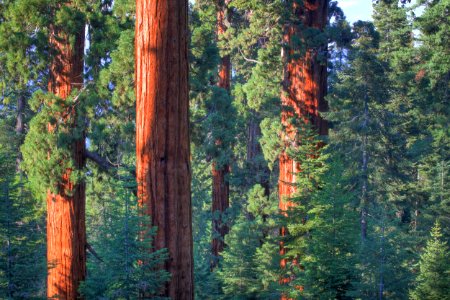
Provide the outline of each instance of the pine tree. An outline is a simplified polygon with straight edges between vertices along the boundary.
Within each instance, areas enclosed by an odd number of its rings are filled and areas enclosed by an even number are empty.
[[[431,231],[431,237],[428,241],[423,253],[420,258],[419,267],[419,273],[415,282],[415,288],[410,293],[410,298],[414,300],[424,299],[450,299],[450,288],[448,284],[450,281],[450,259],[448,246],[443,237],[439,223],[437,221]]]

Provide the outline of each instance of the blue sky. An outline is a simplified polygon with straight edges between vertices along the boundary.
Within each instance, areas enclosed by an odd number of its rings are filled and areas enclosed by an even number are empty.
[[[348,21],[352,24],[358,20],[362,20],[366,21],[368,20],[372,20],[372,0],[338,0],[338,4],[343,10],[346,16]]]

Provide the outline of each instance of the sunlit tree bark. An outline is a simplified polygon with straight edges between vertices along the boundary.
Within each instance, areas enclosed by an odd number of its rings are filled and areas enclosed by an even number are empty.
[[[323,50],[326,54],[326,47],[309,47],[303,32],[310,27],[323,31],[327,22],[328,0],[304,0],[302,5],[294,1],[291,8],[293,19],[285,26],[283,40],[285,47],[283,51],[284,69],[283,91],[281,96],[282,104],[282,110],[281,117],[284,128],[283,138],[286,148],[296,146],[296,129],[288,120],[295,118],[310,122],[320,135],[325,135],[329,132],[327,123],[318,113],[327,109],[327,104],[324,98],[327,86],[327,72],[326,63],[318,60],[319,52]],[[294,207],[294,203],[288,200],[295,194],[296,173],[301,172],[301,166],[283,150],[279,158],[280,173],[279,178],[279,208],[282,213],[286,214],[290,207]],[[282,256],[287,253],[282,243],[279,251]],[[287,263],[286,259],[281,259],[281,268],[285,268]],[[286,228],[281,228],[280,233],[283,236],[287,234]],[[281,283],[286,283],[291,280],[284,278]],[[302,25],[295,24],[294,20],[298,20]],[[300,42],[300,48],[296,43],[297,38]],[[284,295],[282,299],[288,299]]]
[[[188,24],[188,0],[166,1],[136,0],[136,24],[135,47],[136,71],[135,75],[136,85],[136,145],[138,196],[139,202],[152,221],[152,225],[158,228],[154,241],[155,249],[167,248],[170,256],[164,266],[171,274],[171,279],[160,294],[174,299],[193,299],[193,261],[191,211],[191,187],[189,137],[188,64],[187,58]]]
[[[84,280],[86,273],[86,257],[85,196],[85,186],[83,182],[75,184],[70,179],[72,170],[68,169],[62,177],[57,188],[58,193],[47,192],[47,260],[48,264],[47,293],[48,298],[63,299],[80,299],[77,291],[80,282]],[[69,35],[56,26],[50,26],[50,44],[55,52],[50,65],[48,90],[63,99],[67,98],[74,89],[80,89],[83,83],[84,27],[81,26],[75,35],[75,39],[71,43]],[[82,169],[85,164],[84,152],[85,144],[84,137],[71,144],[73,158],[76,169]],[[74,111],[68,111],[65,119],[76,120]],[[52,125],[47,126],[50,131],[54,130]]]

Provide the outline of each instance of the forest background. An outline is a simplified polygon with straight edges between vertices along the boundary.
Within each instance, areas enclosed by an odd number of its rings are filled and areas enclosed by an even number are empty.
[[[373,1],[373,21],[348,21],[337,1],[320,1],[327,5],[326,23],[320,28],[303,26],[289,4],[293,1],[271,0],[241,0],[223,1],[199,0],[189,4],[189,89],[194,277],[196,299],[380,299],[450,299],[450,265],[448,247],[450,233],[449,164],[450,0],[418,0],[414,3],[390,0]],[[152,221],[141,214],[136,195],[135,119],[136,115],[134,42],[135,24],[135,0],[106,1],[4,0],[0,5],[0,299],[44,299],[46,294],[46,194],[65,169],[74,165],[68,153],[77,137],[86,136],[86,166],[72,174],[73,180],[86,185],[87,274],[78,291],[88,299],[135,299],[143,292],[157,295],[171,275],[156,267],[167,261],[167,251],[150,252],[155,227],[143,239],[141,225]],[[328,130],[321,132],[310,117],[281,119],[288,109],[284,101],[285,75],[289,61],[306,57],[307,53],[313,53],[314,63],[326,69],[326,84],[322,91],[328,107],[315,116],[327,124]],[[56,24],[74,36],[81,27],[86,35],[82,81],[63,103],[48,90],[52,48],[49,44],[50,24]],[[300,166],[293,179],[287,214],[280,213],[279,181],[284,172],[279,165],[284,153]],[[65,126],[57,117],[68,106],[76,112],[76,126]],[[229,86],[221,85],[220,67],[228,56],[230,68]],[[286,41],[286,24],[295,24],[297,31]],[[222,12],[223,31],[218,31],[218,12]],[[218,209],[213,202],[220,198],[227,205]],[[57,124],[57,130],[47,131],[48,124]],[[294,127],[294,137],[283,134]],[[71,3],[68,9],[61,9],[61,3]],[[69,38],[68,42],[73,48],[77,41]],[[48,160],[48,152],[56,153]]]

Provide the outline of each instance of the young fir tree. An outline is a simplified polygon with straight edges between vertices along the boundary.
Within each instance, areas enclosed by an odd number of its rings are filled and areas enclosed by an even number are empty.
[[[273,234],[276,229],[276,223],[274,218],[277,212],[276,202],[267,197],[265,190],[261,185],[256,185],[248,192],[244,214],[240,215],[231,228],[229,233],[225,239],[228,246],[223,253],[223,261],[220,269],[218,272],[218,277],[222,283],[223,299],[255,299],[260,298],[271,299],[275,299],[279,298],[277,280],[279,276],[278,267],[279,256],[278,255],[278,246],[275,242]]]
[[[280,225],[289,235],[280,234],[282,262],[282,277],[280,282],[284,284],[283,291],[283,297],[288,298],[298,298],[307,287],[300,284],[303,270],[305,272],[305,266],[304,262],[309,258],[306,250],[310,241],[311,232],[319,225],[315,222],[319,220],[310,217],[311,212],[321,208],[313,206],[312,201],[313,196],[323,185],[323,175],[327,168],[326,161],[327,157],[324,152],[324,148],[320,146],[323,142],[319,137],[312,125],[300,120],[290,120],[296,129],[296,137],[292,137],[297,141],[295,146],[287,149],[287,155],[301,165],[301,169],[292,174],[295,180],[292,184],[295,191],[289,199],[290,206],[285,209]]]
[[[92,254],[88,261],[88,276],[80,288],[83,295],[90,299],[99,299],[105,297],[109,299],[135,299],[144,294],[148,297],[156,297],[164,283],[170,280],[170,274],[161,268],[167,258],[167,249],[153,251],[152,240],[156,232],[156,226],[142,235],[142,226],[147,226],[151,223],[147,216],[143,215],[137,201],[129,187],[135,188],[134,180],[126,169],[118,171],[119,179],[104,178],[103,182],[92,183],[91,193],[98,192],[96,203],[88,213],[87,219],[94,223],[88,232],[90,237],[95,237],[89,247]]]
[[[352,284],[357,278],[357,273],[354,267],[356,260],[355,250],[358,240],[358,230],[354,225],[358,218],[357,213],[354,208],[355,193],[351,189],[350,175],[345,170],[342,161],[329,150],[327,155],[333,155],[332,159],[328,158],[326,164],[328,169],[321,177],[323,183],[320,189],[314,192],[309,199],[301,194],[296,199],[302,204],[294,209],[294,216],[303,205],[305,211],[299,214],[307,215],[307,223],[300,225],[295,225],[291,220],[289,225],[295,228],[307,226],[306,242],[297,243],[287,242],[286,247],[296,248],[301,254],[299,264],[304,267],[303,271],[297,270],[297,276],[291,285],[303,287],[302,297],[309,299],[352,299],[345,294],[355,289]],[[299,237],[305,236],[305,229],[299,231]]]
[[[15,115],[3,108],[0,110],[0,114],[9,113],[0,122],[0,172],[1,176],[0,185],[0,298],[4,299],[43,298],[45,293],[45,256],[43,208],[30,193],[26,179],[21,172],[17,173],[16,166],[18,155],[18,144],[21,139],[14,130]]]
[[[448,283],[450,282],[450,255],[448,245],[445,240],[444,240],[440,225],[437,221],[431,231],[431,237],[428,241],[423,253],[420,258],[419,267],[419,273],[415,281],[415,288],[410,293],[410,299],[417,300],[422,299],[426,300],[437,299],[450,299],[450,288]]]

